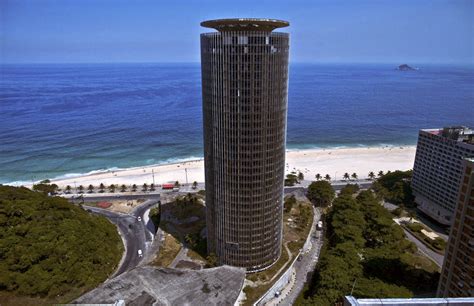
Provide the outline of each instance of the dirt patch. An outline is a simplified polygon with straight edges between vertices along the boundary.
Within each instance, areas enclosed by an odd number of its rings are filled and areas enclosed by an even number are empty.
[[[111,205],[108,209],[108,210],[116,212],[125,213],[130,213],[133,209],[145,201],[141,199],[137,199],[139,200],[120,200],[110,201]]]

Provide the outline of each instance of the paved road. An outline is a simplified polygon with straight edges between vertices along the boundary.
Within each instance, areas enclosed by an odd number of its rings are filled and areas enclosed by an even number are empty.
[[[160,198],[157,198],[146,201],[132,210],[130,214],[117,213],[104,209],[84,205],[84,208],[93,213],[107,217],[111,222],[117,225],[122,237],[125,241],[126,252],[120,266],[116,271],[113,276],[114,277],[119,275],[134,268],[139,264],[143,257],[138,255],[138,250],[142,250],[144,256],[153,239],[154,231],[154,225],[150,226],[151,219],[147,218],[147,224],[144,223],[145,218],[144,216],[148,209],[157,204]],[[142,221],[137,221],[139,216]]]
[[[408,239],[414,243],[415,243],[418,248],[419,251],[431,259],[440,267],[442,267],[444,259],[444,256],[437,253],[430,249],[416,238],[416,237],[409,232],[407,230],[403,229]]]
[[[314,228],[311,234],[311,241],[312,245],[309,251],[305,253],[300,254],[301,260],[297,260],[294,265],[295,273],[295,279],[292,287],[290,291],[279,303],[281,305],[293,305],[299,295],[303,289],[305,284],[309,280],[308,278],[311,272],[313,272],[318,261],[320,252],[323,242],[323,235],[322,231],[319,231]],[[315,209],[314,217],[316,220],[315,224],[319,221],[321,217],[321,213],[319,209]]]
[[[420,241],[413,235],[402,227],[402,228],[406,235],[408,240],[409,240],[416,244],[417,247],[419,251],[432,260],[440,267],[442,267],[444,258],[445,257],[427,247],[424,243]],[[391,211],[395,210],[398,206],[390,203],[388,202],[384,202],[384,207]],[[441,234],[437,232],[442,238],[447,240],[447,236],[441,236]],[[419,217],[418,214],[417,217]]]

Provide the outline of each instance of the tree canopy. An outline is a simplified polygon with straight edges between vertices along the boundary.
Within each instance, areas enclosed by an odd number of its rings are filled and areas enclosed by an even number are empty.
[[[335,196],[335,192],[331,184],[327,181],[317,181],[311,183],[308,188],[307,195],[308,199],[317,205],[325,207],[331,203]]]
[[[385,199],[385,200],[394,204],[403,204],[408,206],[413,205],[414,201],[411,185],[412,171],[397,171],[392,172],[388,172],[382,175],[374,182],[372,187],[377,193],[381,197]]]
[[[0,186],[0,305],[2,301],[2,292],[22,296],[40,297],[46,299],[61,300],[61,296],[73,290],[79,294],[89,290],[105,280],[115,269],[122,256],[123,247],[121,239],[114,225],[103,217],[95,216],[59,197],[49,197],[40,192],[35,192],[23,187]]]
[[[414,290],[435,291],[440,273],[425,270],[413,264],[416,246],[405,238],[403,231],[392,219],[391,215],[379,202],[371,191],[361,191],[356,199],[349,193],[343,193],[334,200],[330,212],[326,215],[327,231],[325,236],[329,238],[324,244],[319,261],[308,288],[304,294],[304,299],[300,299],[298,304],[309,305],[333,305],[352,292],[357,298],[412,297]]]

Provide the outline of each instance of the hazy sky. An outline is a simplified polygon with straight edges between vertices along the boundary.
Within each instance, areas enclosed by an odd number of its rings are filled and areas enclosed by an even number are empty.
[[[199,26],[201,20],[236,17],[260,17],[290,20],[290,27],[283,30],[291,33],[291,62],[338,62],[443,63],[474,63],[474,0],[405,0],[395,0],[299,1],[259,0],[209,1],[158,0],[150,1],[94,0],[0,0],[0,61],[4,63],[23,62],[199,62],[199,33],[210,31]]]

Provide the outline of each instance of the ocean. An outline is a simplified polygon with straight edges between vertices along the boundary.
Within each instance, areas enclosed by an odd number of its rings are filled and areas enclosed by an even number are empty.
[[[203,157],[200,75],[200,65],[195,64],[73,64],[1,65],[0,74],[0,183],[19,183],[51,178],[72,176],[90,172],[125,168],[195,159]],[[292,149],[394,145],[416,145],[418,129],[454,125],[474,126],[474,68],[447,66],[420,66],[418,71],[397,71],[395,65],[379,65],[291,64],[290,70],[287,147]]]

